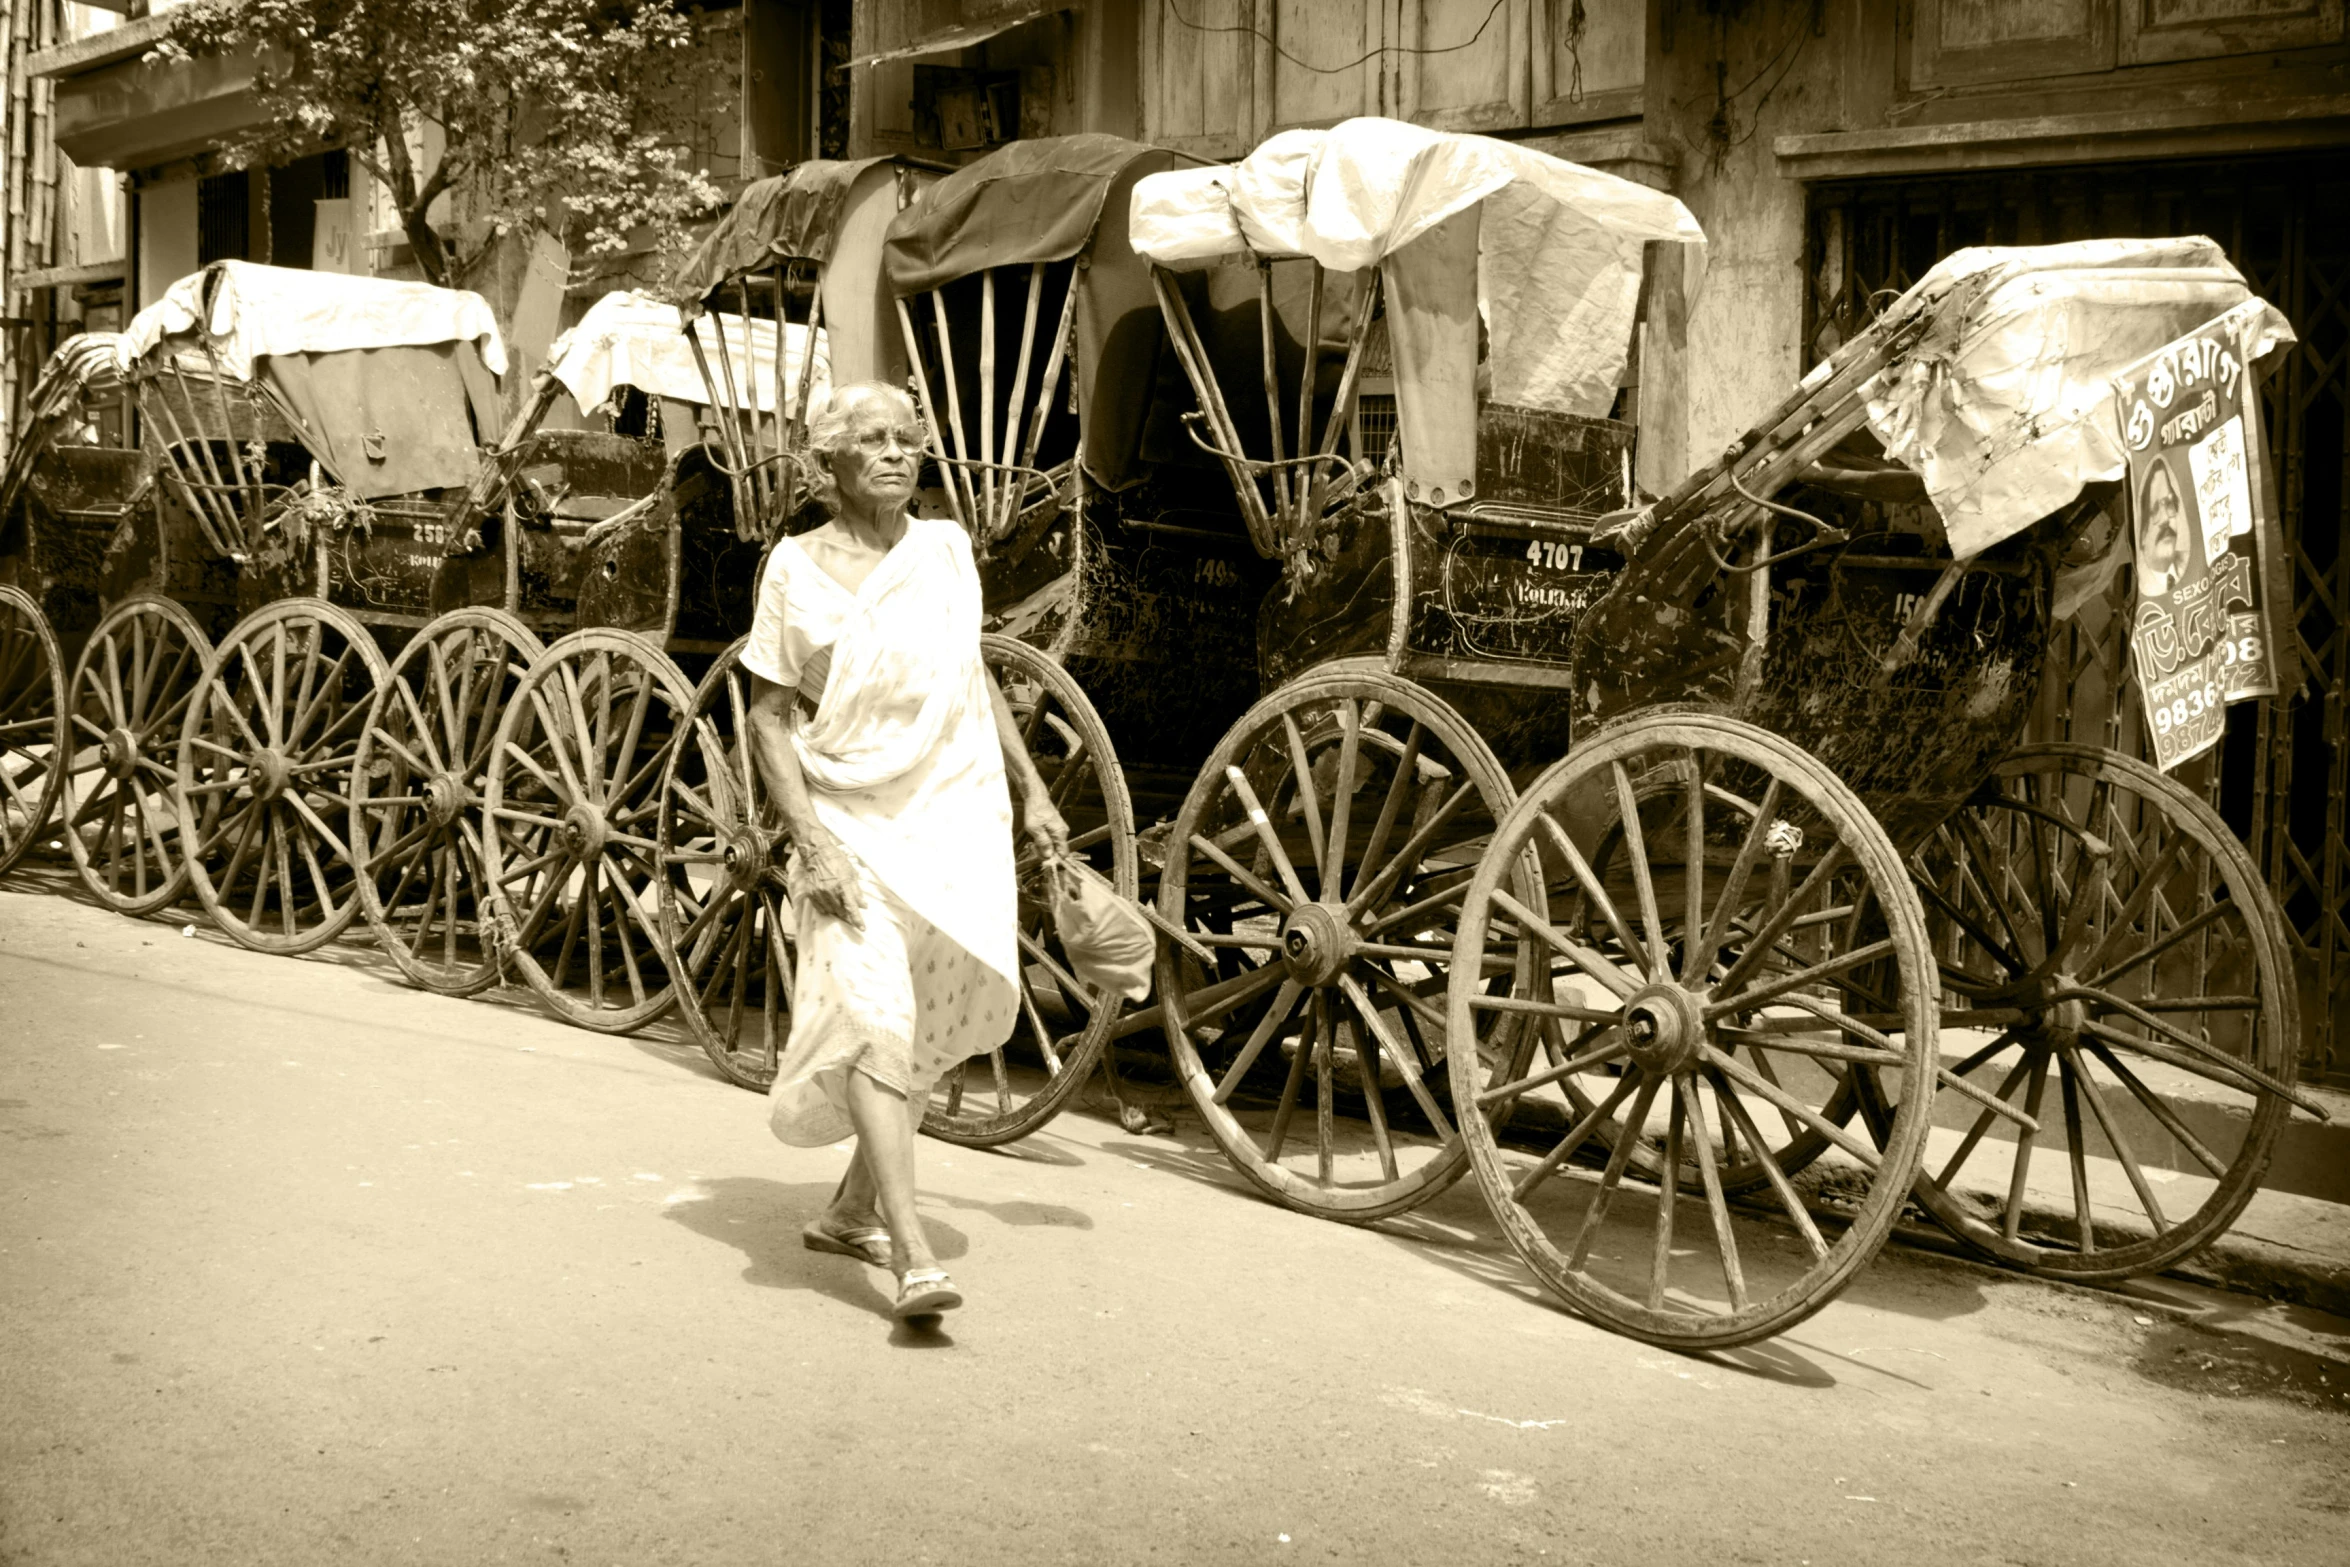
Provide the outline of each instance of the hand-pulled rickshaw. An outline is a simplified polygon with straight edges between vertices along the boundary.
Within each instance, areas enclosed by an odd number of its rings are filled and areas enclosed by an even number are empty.
[[[152,461],[129,441],[120,409],[123,365],[120,333],[85,333],[67,340],[53,355],[27,397],[23,425],[0,480],[0,874],[30,849],[63,799],[76,868],[103,902],[135,912],[169,900],[177,885],[141,851],[177,834],[168,798],[178,719],[207,647],[202,633],[170,604],[112,615],[105,612],[139,587],[108,571],[109,549],[126,531],[133,512],[151,506]],[[78,655],[89,665],[76,671],[65,661]]]
[[[732,507],[742,477],[729,432],[793,419],[830,387],[822,334],[771,316],[707,313],[688,324],[675,305],[637,293],[601,299],[557,346],[549,371],[481,479],[481,495],[505,493],[503,539],[470,541],[484,559],[502,549],[527,622],[574,628],[528,662],[496,718],[482,775],[482,869],[498,962],[512,966],[557,1017],[604,1032],[628,1032],[664,1014],[676,1001],[658,911],[665,879],[656,844],[663,774],[694,707],[695,672],[723,656],[736,629],[747,624],[764,538]],[[661,440],[539,427],[544,414],[566,395],[583,411],[600,408],[622,388],[660,411]],[[704,353],[726,357],[740,378],[705,382],[696,365]]]
[[[125,332],[126,371],[159,484],[152,525],[130,542],[125,565],[156,582],[162,598],[123,607],[184,642],[192,629],[161,602],[215,617],[243,613],[205,659],[179,735],[173,795],[179,837],[138,849],[157,858],[155,885],[184,870],[201,906],[235,940],[264,951],[302,952],[328,942],[359,914],[347,807],[365,718],[386,674],[386,652],[430,619],[449,504],[476,475],[483,436],[494,429],[504,350],[486,301],[469,292],[224,261],[177,282]]]
[[[509,877],[551,876],[552,897],[530,905],[509,949],[500,949],[488,889],[483,810],[495,739],[515,694],[552,640],[578,628],[657,626],[677,595],[685,544],[669,501],[668,454],[698,442],[700,384],[685,359],[675,307],[633,292],[606,294],[555,344],[548,364],[450,512],[432,600],[442,613],[403,649],[366,724],[352,830],[368,854],[361,901],[382,945],[414,983],[451,994],[473,993],[512,967],[559,1013],[604,1009],[595,986],[608,959],[615,979],[628,971],[616,948],[628,927],[584,952],[582,929],[626,918],[605,879],[586,876],[561,833],[524,801],[508,806],[538,853],[501,867]],[[591,428],[593,415],[620,396],[630,396],[640,433]],[[586,789],[617,786],[633,769],[616,767]],[[662,732],[637,736],[655,755]],[[569,994],[585,984],[591,993],[584,1004]]]
[[[1499,828],[1462,903],[1450,1018],[1505,1004],[1543,1019],[1543,1052],[1521,1051],[1485,1080],[1456,1058],[1454,1089],[1505,1106],[1553,1092],[1575,1124],[1535,1162],[1505,1151],[1506,1117],[1470,1121],[1470,1151],[1504,1228],[1535,1271],[1580,1308],[1660,1342],[1733,1343],[1793,1322],[1833,1294],[1912,1196],[1970,1247],[2009,1265],[2073,1279],[2113,1279],[2169,1265],[2224,1231],[2252,1194],[2296,1091],[2297,1001],[2282,919],[2245,845],[2207,802],[2155,767],[2087,745],[2020,744],[2059,617],[2108,602],[2130,539],[2116,376],[2198,332],[2240,356],[2249,486],[2264,484],[2250,366],[2292,334],[2207,239],[1962,251],[1933,270],[1726,453],[1620,529],[1629,564],[1575,632],[1577,748],[1529,788]],[[1466,993],[1456,964],[1513,927],[1549,949],[1542,973],[1497,1003]],[[1672,1196],[1692,1156],[1711,1216],[1712,1255],[1673,1264]],[[1652,1251],[1600,1226],[1630,1170],[1644,1171]],[[1783,1210],[1804,1241],[1801,1255],[1740,1230],[1742,1194]],[[1584,1148],[1611,1150],[1597,1180],[1548,1178]],[[1774,762],[1726,713],[1766,731],[1804,766]],[[2273,534],[2258,545],[2262,572],[2282,568]],[[1920,899],[1914,912],[1890,894],[1900,871]],[[2271,574],[2247,600],[2287,604]]]
[[[1560,738],[1567,635],[1604,578],[1592,524],[1628,501],[1630,428],[1614,419],[1649,245],[1700,242],[1697,226],[1671,197],[1520,148],[1378,121],[1276,136],[1238,166],[1167,172],[1143,183],[1133,199],[1132,242],[1148,258],[1173,345],[1197,395],[1190,438],[1225,470],[1254,549],[1281,573],[1259,610],[1257,660],[1269,694],[1235,723],[1206,759],[1165,836],[1158,912],[1182,937],[1163,946],[1158,986],[1177,1072],[1212,1135],[1241,1172],[1275,1199],[1315,1214],[1365,1221],[1410,1209],[1458,1177],[1467,1159],[1443,1083],[1447,1049],[1506,1049],[1514,1025],[1496,1017],[1447,1042],[1443,1007],[1453,900],[1513,796],[1509,771]],[[1488,962],[1477,983],[1501,991],[1536,960],[1533,950]],[[1380,379],[1386,419],[1365,418],[1372,373]]]

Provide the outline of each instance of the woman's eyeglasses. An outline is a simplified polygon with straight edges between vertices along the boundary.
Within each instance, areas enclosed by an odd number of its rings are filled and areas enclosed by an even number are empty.
[[[869,456],[880,456],[894,443],[898,448],[917,454],[925,451],[925,432],[918,424],[867,429],[853,436],[849,443],[854,450]]]

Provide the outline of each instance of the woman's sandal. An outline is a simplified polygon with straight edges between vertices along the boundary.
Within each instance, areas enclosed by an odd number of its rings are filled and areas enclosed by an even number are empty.
[[[958,1307],[963,1303],[963,1297],[945,1270],[932,1267],[909,1270],[899,1275],[899,1289],[892,1315],[901,1321],[924,1316],[933,1316]]]
[[[838,1231],[826,1229],[820,1217],[803,1227],[803,1243],[810,1250],[852,1257],[875,1267],[888,1267],[890,1263],[890,1235],[886,1229],[878,1226],[860,1226]]]

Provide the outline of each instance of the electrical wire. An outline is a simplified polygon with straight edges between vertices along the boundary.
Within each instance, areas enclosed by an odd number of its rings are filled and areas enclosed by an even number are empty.
[[[1281,58],[1302,69],[1317,74],[1340,74],[1354,69],[1382,55],[1390,54],[1429,57],[1467,50],[1478,42],[1502,7],[1504,0],[1495,0],[1475,32],[1459,44],[1435,48],[1409,48],[1398,45],[1383,45],[1341,65],[1318,66],[1290,52],[1267,32],[1248,25],[1210,26],[1194,22],[1183,14],[1173,0],[1168,0],[1167,9],[1184,28],[1203,33],[1243,34],[1262,40]]]

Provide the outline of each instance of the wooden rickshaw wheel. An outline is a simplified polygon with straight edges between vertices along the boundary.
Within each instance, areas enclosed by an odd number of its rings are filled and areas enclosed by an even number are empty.
[[[698,689],[691,721],[665,772],[658,839],[665,868],[660,911],[673,972],[685,978],[684,1020],[728,1080],[759,1091],[771,1085],[790,1027],[793,915],[780,867],[781,836],[766,808],[766,786],[746,745],[749,681],[741,668],[739,642],[720,659]],[[967,1063],[938,1084],[923,1129],[965,1146],[990,1146],[1025,1136],[1056,1113],[1091,1072],[1118,1012],[1078,985],[1051,929],[1033,866],[1023,865],[1020,913],[1022,1016],[1007,1046]],[[1047,657],[1009,638],[983,636],[986,656],[1071,827],[1073,846],[1127,897],[1134,892],[1136,861],[1132,813],[1108,738],[1076,683]]]
[[[63,721],[66,704],[66,686],[59,643],[34,598],[16,587],[0,585],[0,874],[11,868],[36,842],[56,804],[65,769],[67,738]]]
[[[1050,1120],[1091,1076],[1125,1003],[1102,995],[1080,982],[1054,928],[1044,867],[1022,842],[1018,855],[1018,944],[1020,1013],[1008,1042],[947,1072],[935,1087],[922,1130],[945,1141],[975,1147],[1000,1145],[1028,1135]],[[1071,849],[1124,898],[1136,897],[1139,870],[1132,802],[1108,730],[1078,684],[1052,657],[1009,637],[987,633],[982,638],[983,659],[1004,693],[1056,806],[1069,825]]]
[[[669,747],[693,706],[694,688],[657,644],[635,633],[595,627],[571,633],[550,646],[520,679],[496,734],[484,789],[484,873],[501,953],[554,1015],[577,1026],[610,1033],[627,1033],[655,1020],[676,1003],[659,936],[655,883],[662,875],[655,838],[661,779]]]
[[[1500,824],[1463,899],[1448,1010],[1455,1038],[1502,1011],[1540,1021],[1495,1068],[1455,1053],[1453,1098],[1483,1111],[1462,1118],[1470,1161],[1503,1233],[1540,1280],[1582,1315],[1625,1335],[1682,1350],[1734,1347],[1783,1330],[1823,1307],[1882,1244],[1905,1202],[1925,1140],[1930,1095],[1914,1069],[1935,1050],[1934,974],[1922,910],[1890,840],[1854,794],[1807,751],[1726,715],[1653,713],[1603,729],[1538,778]],[[1846,1128],[1833,1110],[1853,1062],[1901,1068],[1882,1147]],[[1538,983],[1499,998],[1469,980],[1475,958],[1508,952],[1531,934],[1546,955]],[[1889,1014],[1863,1018],[1841,1006],[1840,975],[1881,958],[1900,987]],[[1802,1129],[1831,1145],[1801,1180],[1771,1156]],[[1744,1160],[1760,1171],[1769,1201],[1737,1212],[1722,1172]],[[1601,877],[1584,847],[1615,829],[1625,841],[1616,869]],[[1882,918],[1857,922],[1850,913],[1873,896]],[[1594,1146],[1607,1151],[1596,1171],[1575,1156]],[[1772,1207],[1795,1235],[1756,1222]]]
[[[1186,937],[1161,943],[1157,980],[1171,1056],[1193,1106],[1236,1169],[1267,1195],[1304,1213],[1362,1223],[1409,1210],[1448,1186],[1465,1168],[1454,1090],[1445,1075],[1448,1046],[1470,1076],[1517,1031],[1509,1020],[1481,1019],[1481,1030],[1446,1032],[1443,999],[1454,958],[1454,925],[1484,842],[1513,798],[1504,770],[1473,729],[1441,699],[1392,673],[1351,665],[1316,669],[1261,700],[1220,741],[1187,793],[1168,838],[1158,909]],[[1531,948],[1475,955],[1483,967],[1471,988],[1531,981]]]
[[[2297,999],[2282,916],[2244,845],[2205,800],[2146,763],[2092,746],[2054,743],[2021,747],[1911,859],[1940,962],[1945,1028],[1969,1030],[1952,1041],[1937,1108],[1942,1126],[1917,1185],[1917,1201],[1971,1248],[2011,1268],[2080,1281],[2114,1280],[2167,1267],[2221,1235],[2254,1195],[2290,1106],[2299,1039]],[[1870,1067],[1854,1074],[1867,1126],[1882,1137],[1897,1084]],[[1991,1100],[2031,1119],[2030,1127],[1989,1106]]]
[[[765,783],[748,742],[750,678],[739,662],[746,638],[725,649],[696,689],[687,721],[664,763],[655,836],[659,866],[656,913],[669,972],[682,981],[681,1013],[685,1026],[723,1076],[739,1086],[762,1091],[771,1084],[789,1029],[793,973],[792,916],[777,854],[781,833],[770,824]]]
[[[213,648],[189,611],[167,598],[142,594],[117,604],[98,622],[76,663],[68,687],[69,764],[63,837],[81,878],[94,897],[121,914],[139,916],[169,906],[186,888],[187,876],[173,791],[183,723]]]
[[[442,615],[417,632],[393,663],[364,720],[349,801],[350,835],[365,868],[357,883],[361,911],[381,947],[411,983],[442,994],[471,995],[495,983],[500,970],[489,930],[482,838],[482,800],[492,745],[514,692],[530,665],[545,652],[545,644],[515,617],[494,608],[465,608]]]
[[[209,917],[238,944],[279,955],[312,951],[340,935],[359,914],[355,870],[346,840],[351,773],[367,711],[384,676],[384,662],[369,632],[354,616],[318,598],[295,598],[267,605],[240,621],[207,659],[183,723],[173,795],[190,885]]]

